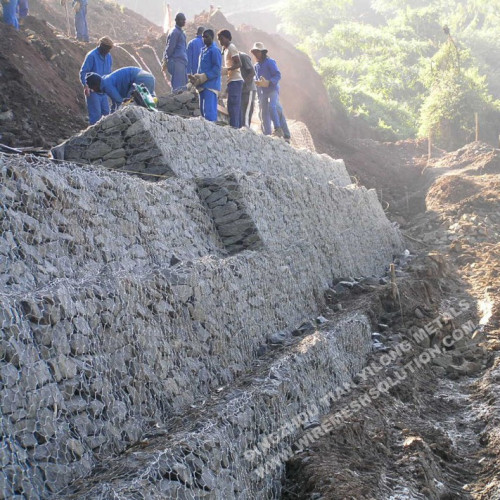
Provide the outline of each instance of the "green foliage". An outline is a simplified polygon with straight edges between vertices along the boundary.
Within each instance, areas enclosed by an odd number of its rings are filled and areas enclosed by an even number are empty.
[[[470,136],[474,128],[474,112],[482,113],[491,117],[497,116],[498,108],[488,89],[490,85],[495,95],[500,95],[500,68],[497,61],[500,50],[500,0],[346,0],[287,0],[281,12],[285,31],[297,38],[297,45],[312,58],[318,71],[323,78],[333,104],[342,107],[348,115],[360,117],[383,138],[403,138],[432,133],[436,143],[447,147]],[[453,38],[444,31],[445,24],[451,31]]]
[[[472,60],[469,51],[461,51],[450,37],[432,59],[432,65],[430,70],[423,73],[422,79],[427,83],[430,91],[421,107],[419,135],[426,136],[431,135],[435,144],[447,149],[455,148],[474,138],[475,132],[475,113],[484,114],[493,110],[495,106],[485,84],[485,77],[480,75],[476,67],[472,66]]]

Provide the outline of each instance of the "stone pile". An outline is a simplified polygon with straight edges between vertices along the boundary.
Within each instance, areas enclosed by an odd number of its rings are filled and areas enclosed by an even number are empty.
[[[0,452],[0,496],[47,497],[90,473],[95,465],[144,439],[146,434],[163,429],[171,434],[184,420],[186,433],[196,424],[191,412],[221,390],[239,384],[270,343],[288,341],[298,326],[318,313],[318,299],[337,277],[381,275],[402,246],[399,234],[387,220],[374,192],[351,185],[343,162],[304,151],[296,151],[284,142],[207,123],[200,119],[183,119],[134,107],[113,114],[61,146],[56,154],[88,165],[0,155],[0,271],[0,324],[0,402],[2,410]],[[235,409],[236,420],[217,420],[218,411],[207,415],[207,425],[230,449],[225,464],[252,443],[246,429],[253,428],[254,438],[272,431],[281,421],[319,396],[313,384],[321,379],[321,390],[342,380],[361,365],[371,341],[363,322],[340,331],[332,326],[330,335],[303,344],[294,358],[281,359],[292,384],[272,393],[272,405],[265,409],[267,385],[256,381],[253,396],[244,392],[237,405],[255,402],[255,413]],[[232,499],[245,489],[250,495],[272,490],[272,476],[253,487],[249,467],[243,466],[232,475],[216,474],[217,450],[212,446],[209,461],[198,462],[193,474],[216,479],[209,492],[216,497],[232,483]],[[143,172],[162,171],[168,178],[153,183],[125,173],[147,151],[154,155],[142,160]],[[121,158],[120,172],[113,171],[104,162]],[[118,156],[95,159],[98,148]],[[303,374],[303,388],[295,397],[291,393]],[[150,484],[161,483],[154,466]],[[236,437],[240,424],[243,442]],[[280,379],[270,375],[270,386]]]
[[[159,97],[158,104],[158,109],[163,112],[170,114],[173,114],[184,117],[196,117],[201,116],[199,105],[199,98],[196,92],[187,91],[176,94],[170,94]]]

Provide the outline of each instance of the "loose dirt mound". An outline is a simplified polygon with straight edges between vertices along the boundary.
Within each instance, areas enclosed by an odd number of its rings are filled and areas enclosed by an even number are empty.
[[[446,205],[452,205],[468,198],[478,193],[480,187],[473,181],[467,178],[456,175],[449,175],[438,179],[430,189],[427,199],[427,209],[437,209],[442,208]]]
[[[491,174],[500,173],[500,159],[497,151],[489,145],[481,142],[473,142],[453,152],[445,154],[436,160],[431,160],[430,165],[434,168],[457,169],[462,169],[471,175],[478,174]]]
[[[28,17],[25,32],[17,32],[9,26],[3,25],[0,41],[0,69],[2,76],[0,83],[0,105],[4,117],[1,123],[1,142],[17,146],[44,146],[62,141],[70,132],[85,128],[83,92],[75,92],[75,77],[78,73],[85,52],[82,48],[57,37],[44,22]]]

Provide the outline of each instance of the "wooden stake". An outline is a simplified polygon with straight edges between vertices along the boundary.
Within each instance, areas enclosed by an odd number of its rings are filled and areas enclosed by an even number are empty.
[[[475,117],[475,141],[477,142],[479,139],[479,126],[478,113],[476,112],[474,113]]]
[[[429,133],[428,140],[428,162],[431,159],[432,155],[432,137],[431,133]]]
[[[397,295],[397,289],[396,280],[395,267],[394,263],[391,263],[390,265],[391,283],[391,287],[392,297],[394,301],[396,301]]]

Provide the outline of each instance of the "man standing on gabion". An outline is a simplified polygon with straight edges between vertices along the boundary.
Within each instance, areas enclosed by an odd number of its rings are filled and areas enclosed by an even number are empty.
[[[168,33],[164,57],[164,61],[162,67],[164,71],[166,68],[171,76],[171,83],[172,91],[176,91],[185,89],[187,84],[187,68],[188,62],[186,36],[182,28],[185,26],[186,18],[183,13],[178,13],[175,18],[176,26]]]
[[[235,128],[240,128],[241,110],[241,99],[243,84],[243,79],[240,71],[241,63],[239,52],[232,42],[232,36],[229,30],[220,30],[217,36],[222,48],[222,56],[224,60],[224,65],[222,69],[222,75],[227,76],[227,107],[229,115],[229,121],[231,126]]]
[[[241,100],[241,121],[240,126],[250,128],[254,108],[255,98],[257,91],[254,78],[255,76],[255,72],[250,55],[240,52],[240,58],[242,66],[241,69],[241,73],[244,81]]]
[[[187,56],[188,60],[187,71],[188,74],[194,74],[197,72],[199,61],[199,57],[202,49],[204,45],[202,37],[203,32],[205,31],[205,27],[197,27],[197,36],[188,43],[187,48]]]
[[[87,53],[80,71],[80,79],[84,89],[90,125],[94,124],[103,116],[108,115],[110,111],[108,98],[105,93],[95,92],[91,91],[85,80],[88,73],[95,73],[101,76],[111,73],[112,69],[112,58],[110,52],[114,45],[112,40],[108,37],[104,37],[99,40],[98,47]]]
[[[213,42],[215,34],[213,30],[208,29],[203,32],[203,39],[205,46],[201,52],[198,69],[197,73],[189,76],[189,80],[197,89],[199,93],[201,115],[207,120],[215,122],[217,119],[217,109],[218,95],[221,89],[221,52]]]
[[[281,78],[281,74],[277,66],[276,61],[267,56],[268,51],[262,42],[256,42],[251,51],[257,61],[255,65],[256,81],[256,85],[258,89],[259,102],[261,111],[263,130],[265,135],[271,135],[282,138],[284,136],[277,108],[277,104],[279,97],[279,82]],[[274,131],[272,132],[271,125],[271,121],[274,125]]]

